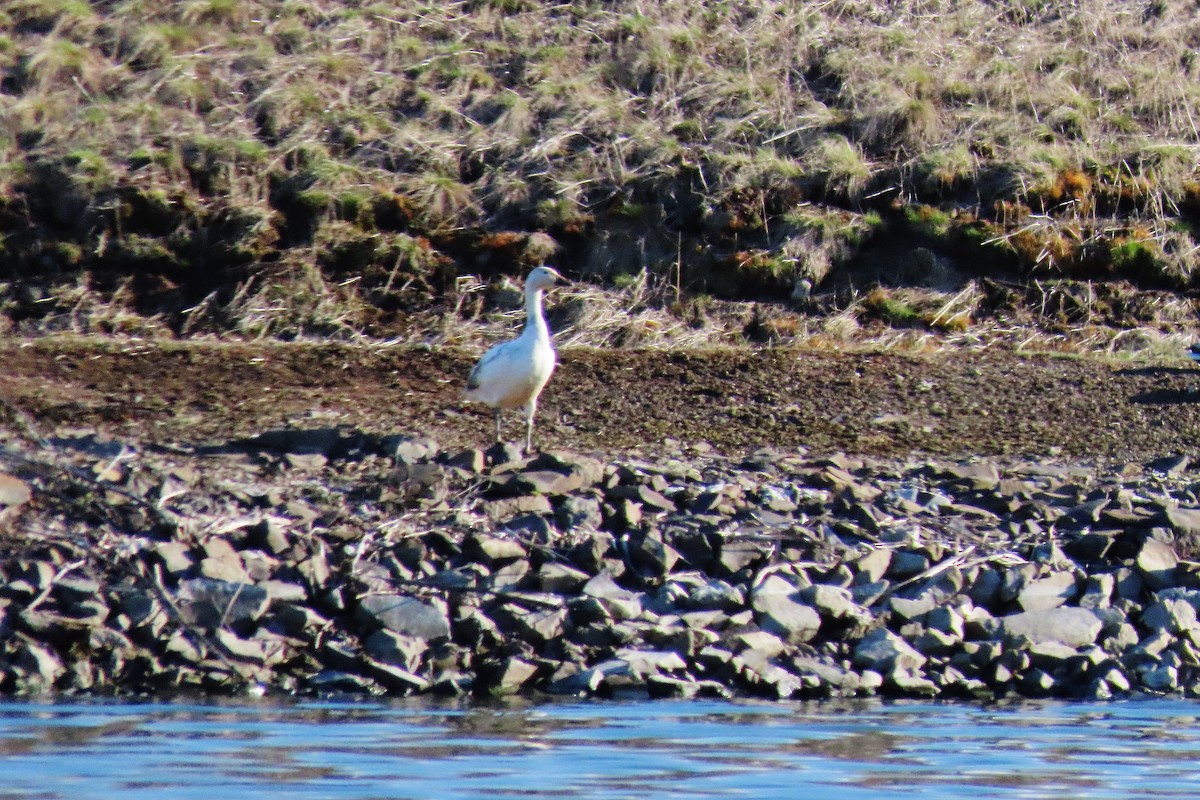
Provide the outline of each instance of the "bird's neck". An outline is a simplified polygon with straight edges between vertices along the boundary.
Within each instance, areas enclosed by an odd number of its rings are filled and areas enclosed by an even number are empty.
[[[542,304],[543,290],[530,288],[525,291],[527,316],[524,334],[535,338],[550,341],[549,329],[543,314]]]

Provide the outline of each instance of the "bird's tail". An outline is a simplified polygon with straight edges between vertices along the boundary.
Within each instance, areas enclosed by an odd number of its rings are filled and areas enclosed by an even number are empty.
[[[1200,362],[1200,343],[1191,344],[1188,355],[1192,360]]]

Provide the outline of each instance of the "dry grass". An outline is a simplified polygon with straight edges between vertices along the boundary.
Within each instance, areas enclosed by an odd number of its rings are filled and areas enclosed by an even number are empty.
[[[81,285],[179,333],[220,329],[245,335],[402,335],[438,302],[452,314],[456,276],[518,274],[550,253],[567,270],[611,287],[620,276],[649,274],[651,283],[724,298],[788,297],[801,280],[817,292],[855,282],[861,248],[917,238],[970,273],[1019,280],[1123,280],[1178,291],[1195,287],[1200,216],[1199,15],[1179,4],[1098,0],[1086,4],[851,1],[714,5],[683,2],[542,4],[519,0],[369,4],[316,0],[199,0],[170,4],[141,1],[13,0],[0,9],[0,243],[7,280],[60,294]],[[617,293],[573,297],[585,315],[563,334],[571,342],[652,344],[741,335],[699,332],[693,315],[660,298],[643,308],[621,287]],[[63,303],[11,301],[16,322],[61,316]],[[974,325],[999,324],[981,303],[965,312]],[[542,242],[534,247],[499,247],[498,232]],[[959,324],[934,310],[924,323],[934,332]],[[146,275],[176,288],[146,294]]]

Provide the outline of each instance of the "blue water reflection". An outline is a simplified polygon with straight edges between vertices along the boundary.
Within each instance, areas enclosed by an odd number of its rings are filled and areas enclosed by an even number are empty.
[[[0,799],[21,798],[363,798],[680,798],[732,797],[909,798],[1079,798],[1196,797],[1200,790],[1200,706],[1187,701],[1158,699],[1092,704],[1046,702],[983,707],[961,704],[899,703],[796,704],[707,701],[671,702],[598,702],[469,706],[423,702],[161,703],[0,703]]]

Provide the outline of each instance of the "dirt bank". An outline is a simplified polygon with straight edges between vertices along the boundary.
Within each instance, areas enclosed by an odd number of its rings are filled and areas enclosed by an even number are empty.
[[[685,443],[705,442],[720,452],[737,454],[765,445],[781,449],[805,447],[814,453],[841,451],[891,457],[919,453],[950,456],[1047,456],[1140,461],[1173,453],[1194,453],[1200,435],[1200,373],[1185,365],[1144,366],[1080,357],[1022,356],[1007,352],[943,351],[928,355],[771,349],[682,353],[568,350],[544,397],[536,437],[543,446],[588,451],[652,450],[666,437]],[[373,434],[421,433],[445,447],[487,446],[490,436],[488,411],[461,402],[462,385],[474,355],[454,350],[312,344],[190,342],[164,343],[50,338],[0,341],[0,399],[27,414],[45,432],[61,426],[88,426],[149,444],[218,442],[275,428],[345,427]],[[520,433],[514,417],[510,437]]]

